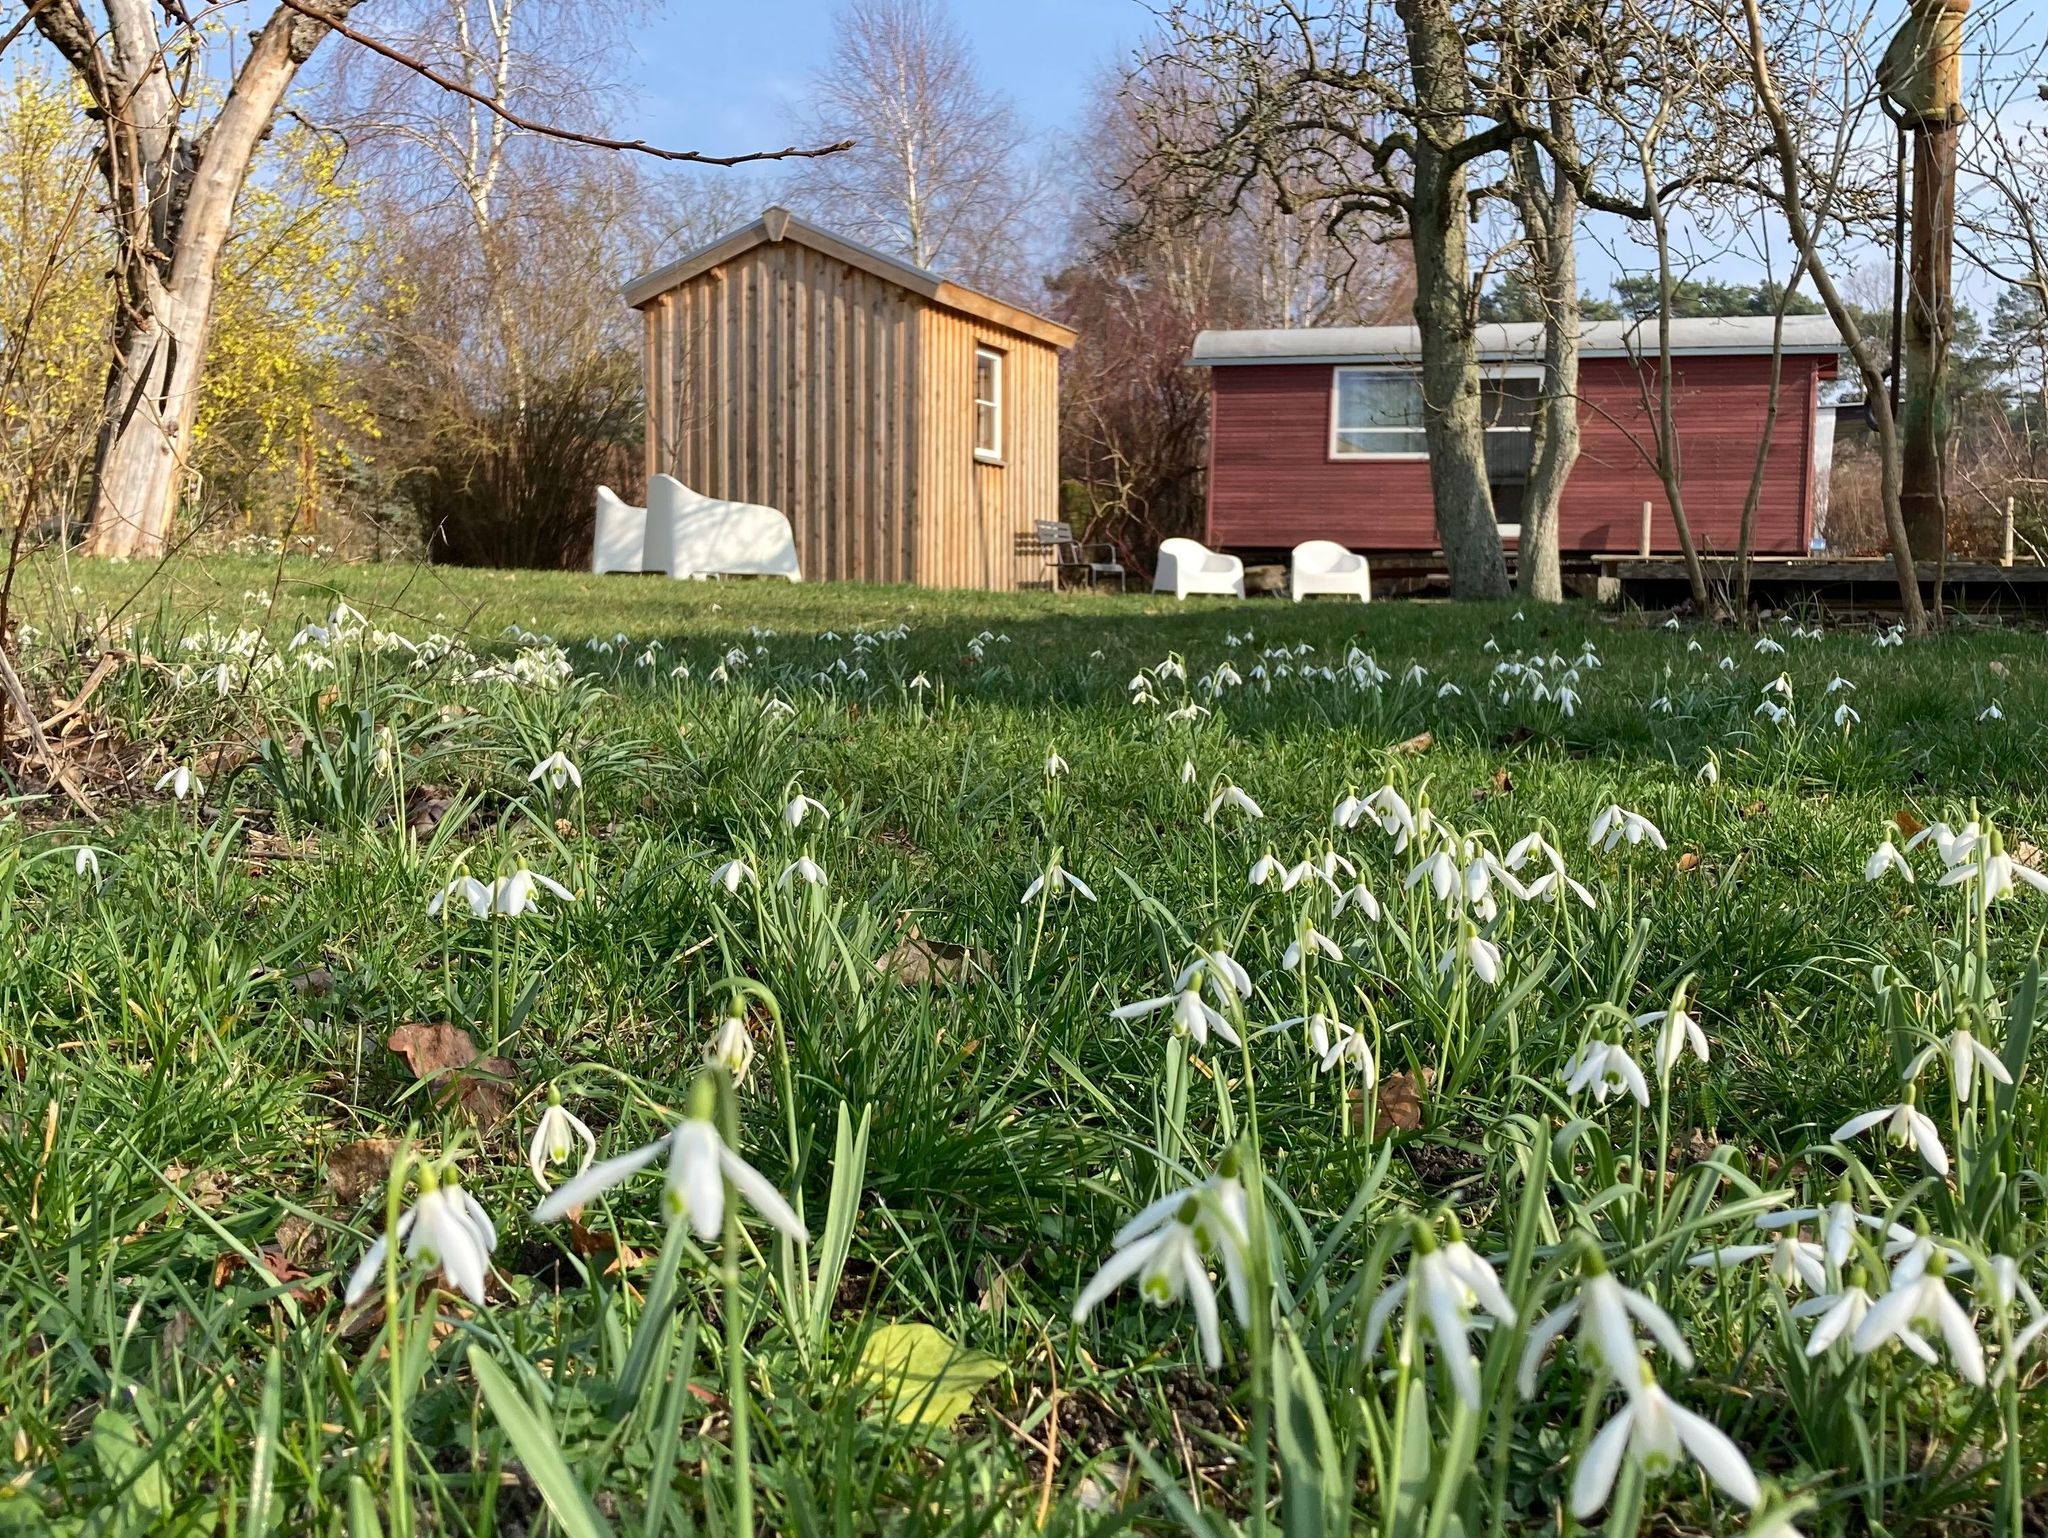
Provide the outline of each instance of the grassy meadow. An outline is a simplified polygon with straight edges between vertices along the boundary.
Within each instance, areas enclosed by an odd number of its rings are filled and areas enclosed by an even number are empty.
[[[67,700],[118,650],[66,735],[103,826],[49,793],[12,800],[0,860],[0,1533],[485,1535],[1225,1532],[2019,1534],[2044,1525],[2048,1115],[2034,1030],[2048,822],[2048,641],[2035,632],[1966,625],[1925,644],[1783,618],[1754,635],[1592,610],[991,595],[225,561],[35,570],[23,580],[23,675],[39,701]]]

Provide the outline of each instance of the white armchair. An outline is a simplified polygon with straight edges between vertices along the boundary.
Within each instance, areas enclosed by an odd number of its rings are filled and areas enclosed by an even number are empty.
[[[1296,603],[1309,594],[1355,595],[1363,602],[1371,602],[1370,568],[1366,558],[1333,541],[1313,540],[1298,545],[1293,549],[1289,581],[1290,596]]]
[[[613,572],[638,573],[642,571],[648,516],[647,509],[626,504],[607,485],[597,487],[591,571],[596,574]]]
[[[1210,550],[1198,541],[1175,537],[1161,542],[1153,587],[1154,592],[1170,592],[1181,602],[1191,593],[1204,593],[1245,598],[1243,563],[1239,558]]]
[[[642,570],[665,573],[675,579],[728,575],[779,576],[798,583],[801,574],[791,526],[786,516],[772,507],[704,497],[670,476],[657,474],[651,477]]]

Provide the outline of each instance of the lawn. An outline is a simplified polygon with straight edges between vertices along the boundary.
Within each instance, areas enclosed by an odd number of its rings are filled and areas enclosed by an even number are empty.
[[[108,645],[124,652],[67,736],[105,825],[37,795],[0,830],[0,1532],[482,1534],[1243,1531],[1416,1533],[2037,1531],[2044,1518],[2041,1318],[2048,1110],[2033,1061],[2048,642],[2033,632],[1971,627],[1921,645],[1781,620],[1758,636],[1595,610],[978,595],[223,561],[29,571],[23,673],[41,699],[70,698]]]

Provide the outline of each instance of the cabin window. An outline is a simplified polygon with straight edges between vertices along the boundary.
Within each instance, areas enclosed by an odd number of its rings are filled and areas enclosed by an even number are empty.
[[[984,462],[999,463],[1002,458],[1002,404],[1004,353],[990,347],[977,347],[975,355],[975,458]]]
[[[1330,455],[1335,459],[1427,459],[1421,380],[1416,371],[1390,368],[1338,367],[1334,372]],[[1514,364],[1488,371],[1482,381],[1481,409],[1487,437],[1486,450],[1490,481],[1515,484],[1526,480],[1531,458],[1531,431],[1540,382],[1540,369]]]

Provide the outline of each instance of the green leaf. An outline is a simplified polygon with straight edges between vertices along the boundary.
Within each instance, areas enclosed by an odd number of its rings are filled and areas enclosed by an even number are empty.
[[[948,1425],[968,1409],[977,1390],[1006,1369],[1002,1360],[958,1346],[933,1327],[920,1323],[892,1323],[878,1328],[865,1343],[855,1374],[858,1380],[872,1385],[877,1397],[885,1396],[888,1413],[898,1424]]]
[[[611,1529],[594,1507],[566,1462],[550,1426],[540,1419],[519,1389],[499,1365],[477,1345],[470,1346],[466,1359],[489,1407],[567,1538],[610,1538]]]

